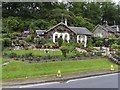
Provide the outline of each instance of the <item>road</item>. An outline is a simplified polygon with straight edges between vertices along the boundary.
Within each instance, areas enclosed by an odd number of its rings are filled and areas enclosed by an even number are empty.
[[[70,80],[66,82],[61,83],[59,82],[51,82],[47,83],[37,84],[29,85],[19,86],[19,88],[118,88],[118,73],[114,73],[114,74],[103,75],[99,76],[90,77],[78,79]]]

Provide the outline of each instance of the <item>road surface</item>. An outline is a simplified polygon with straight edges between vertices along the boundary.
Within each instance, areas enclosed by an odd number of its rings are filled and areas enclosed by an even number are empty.
[[[103,75],[99,76],[89,77],[85,78],[77,79],[70,80],[66,82],[60,82],[62,83],[58,82],[54,82],[44,83],[39,84],[27,85],[23,85],[18,87],[21,88],[118,88],[118,73],[114,73],[114,74]]]

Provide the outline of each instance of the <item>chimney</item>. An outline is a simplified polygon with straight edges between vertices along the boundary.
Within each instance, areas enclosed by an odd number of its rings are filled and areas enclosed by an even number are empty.
[[[108,23],[106,20],[106,25],[107,27]]]
[[[65,17],[65,24],[67,27],[67,19]]]
[[[119,28],[117,24],[117,33],[119,30]]]

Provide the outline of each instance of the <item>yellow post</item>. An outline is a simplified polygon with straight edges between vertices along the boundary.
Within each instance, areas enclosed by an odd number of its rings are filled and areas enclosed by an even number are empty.
[[[61,72],[62,71],[58,70],[57,75],[58,78],[61,78],[62,74],[61,76]]]
[[[114,70],[114,66],[112,64],[111,66],[111,71],[113,71]]]

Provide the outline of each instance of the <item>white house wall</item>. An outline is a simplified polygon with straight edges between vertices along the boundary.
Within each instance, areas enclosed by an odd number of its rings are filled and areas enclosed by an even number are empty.
[[[62,37],[62,38],[64,41],[66,36],[68,37],[66,39],[69,43],[70,37],[69,33],[66,32],[64,33],[55,32],[53,35],[53,41],[55,44],[55,37],[57,36],[58,39],[61,35]]]
[[[78,44],[80,40],[80,43],[83,43],[84,40],[84,47],[86,47],[87,41],[87,36],[85,35],[77,35],[77,42]]]

